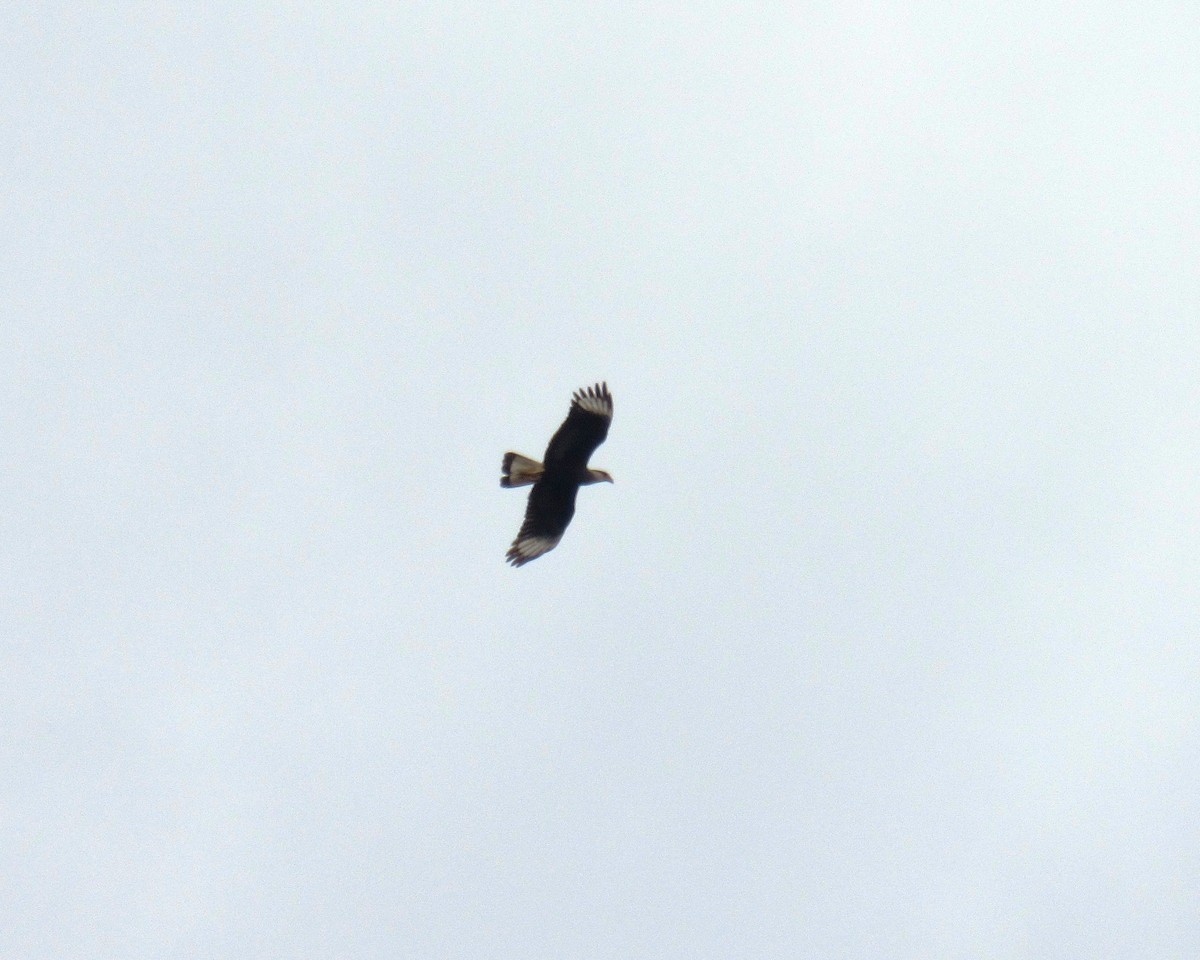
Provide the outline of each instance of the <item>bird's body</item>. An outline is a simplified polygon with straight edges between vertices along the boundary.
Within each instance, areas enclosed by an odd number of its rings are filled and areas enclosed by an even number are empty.
[[[587,462],[592,453],[605,439],[613,414],[612,398],[605,383],[601,383],[575,393],[566,419],[550,440],[541,463],[513,452],[506,453],[503,462],[502,487],[516,487],[532,484],[523,525],[505,557],[513,566],[520,566],[553,549],[558,543],[574,515],[576,495],[580,486],[600,482],[612,482],[612,477],[606,472],[589,468]]]

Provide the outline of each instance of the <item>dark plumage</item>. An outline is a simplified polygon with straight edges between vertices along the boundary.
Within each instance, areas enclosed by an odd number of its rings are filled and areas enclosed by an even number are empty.
[[[608,472],[589,468],[587,462],[594,450],[605,440],[613,414],[613,401],[605,382],[574,393],[568,416],[548,443],[542,464],[515,452],[505,453],[501,486],[516,487],[532,484],[523,524],[506,557],[509,563],[520,566],[553,549],[561,539],[574,514],[576,494],[580,486],[600,482],[613,482]]]

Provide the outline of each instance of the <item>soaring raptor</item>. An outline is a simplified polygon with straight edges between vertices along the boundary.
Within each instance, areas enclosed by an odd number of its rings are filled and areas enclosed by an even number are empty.
[[[518,567],[552,550],[560,541],[574,514],[576,493],[581,485],[614,481],[608,472],[589,468],[587,464],[592,453],[605,440],[613,414],[613,401],[605,382],[575,392],[567,418],[549,441],[542,464],[518,453],[509,452],[503,457],[501,487],[517,487],[532,484],[523,524],[506,557],[508,562]]]

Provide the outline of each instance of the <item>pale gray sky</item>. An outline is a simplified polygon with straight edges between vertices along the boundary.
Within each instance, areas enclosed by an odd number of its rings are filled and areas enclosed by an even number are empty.
[[[0,672],[0,956],[33,960],[202,958],[1040,958],[1191,960],[1200,954],[1200,167],[1200,12],[1185,3],[635,4],[155,4],[42,3],[0,14],[3,143],[0,360]],[[525,497],[496,483],[506,448],[539,456],[575,389],[604,378],[614,390],[617,419],[594,461],[618,482],[582,491],[576,520],[558,550],[518,571],[503,564]]]

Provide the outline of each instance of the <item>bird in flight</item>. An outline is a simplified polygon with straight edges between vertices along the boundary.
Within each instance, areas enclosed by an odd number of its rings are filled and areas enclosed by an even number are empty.
[[[569,414],[549,442],[541,463],[514,452],[507,452],[503,457],[501,486],[508,488],[532,484],[523,524],[506,555],[507,562],[518,567],[552,550],[560,541],[574,514],[576,494],[581,485],[614,481],[608,472],[589,468],[587,464],[592,453],[606,438],[613,414],[613,400],[605,382],[574,392]]]

